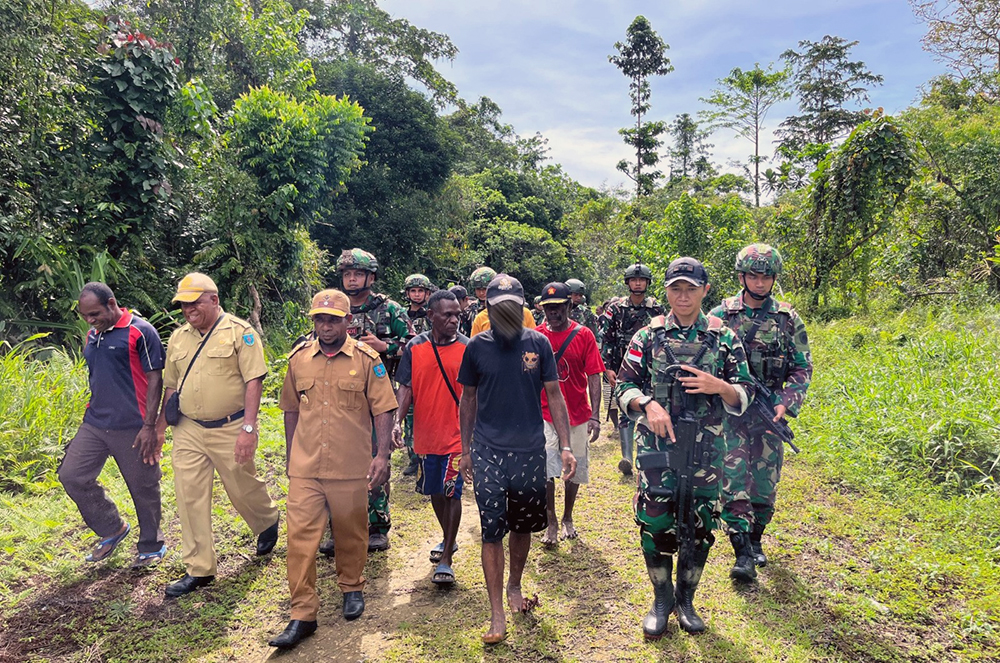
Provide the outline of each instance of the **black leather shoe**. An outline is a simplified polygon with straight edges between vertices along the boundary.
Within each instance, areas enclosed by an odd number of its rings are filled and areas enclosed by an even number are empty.
[[[169,585],[165,589],[165,595],[170,598],[182,596],[196,590],[213,582],[215,576],[204,576],[200,577],[192,576],[186,574],[183,578]]]
[[[343,616],[348,620],[356,619],[362,615],[364,611],[365,605],[364,599],[362,591],[353,591],[344,593]]]
[[[282,649],[290,649],[296,646],[300,642],[314,633],[317,628],[317,621],[291,620],[282,633],[268,641],[268,645]]]
[[[278,539],[279,520],[274,523],[274,524],[262,532],[258,537],[256,547],[256,555],[261,556],[268,554],[273,550]]]
[[[334,541],[332,538],[323,542],[319,547],[319,552],[329,558],[333,558],[335,555],[335,546]]]

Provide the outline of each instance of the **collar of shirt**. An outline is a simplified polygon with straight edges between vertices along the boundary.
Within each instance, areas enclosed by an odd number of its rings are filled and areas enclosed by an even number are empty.
[[[358,342],[352,337],[348,335],[339,349],[334,353],[329,355],[321,349],[319,339],[314,339],[308,342],[307,351],[311,353],[310,357],[318,354],[322,354],[329,357],[333,357],[338,354],[342,353],[349,357],[353,357]]]
[[[225,311],[220,308],[219,316],[226,316],[215,328],[215,331],[230,328],[234,325],[233,324],[230,316],[226,315]],[[178,331],[192,334],[199,339],[203,338],[205,336],[201,332],[194,328],[191,324],[186,322]]]
[[[123,312],[118,321],[114,324],[112,328],[122,328],[127,327],[132,323],[133,313],[127,309],[123,309]]]
[[[752,316],[759,312],[770,312],[775,305],[775,301],[773,297],[769,296],[763,301],[761,306],[757,308],[754,308],[747,305],[744,299],[744,293],[741,293],[738,297],[739,310],[744,311],[749,315]]]
[[[695,329],[701,331],[708,329],[708,321],[707,317],[703,312],[699,312],[697,320],[689,327],[685,327],[679,324],[673,312],[672,311],[667,314],[665,321],[665,329],[668,331],[675,329]]]

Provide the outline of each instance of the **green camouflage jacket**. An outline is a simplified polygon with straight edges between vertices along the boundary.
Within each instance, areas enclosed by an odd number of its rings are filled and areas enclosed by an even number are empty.
[[[589,329],[594,333],[596,338],[599,331],[597,318],[591,310],[586,304],[581,303],[573,306],[570,312],[570,319]]]
[[[414,336],[431,330],[431,326],[429,318],[427,314],[427,308],[421,307],[415,311],[409,308],[405,309],[411,325]]]
[[[813,368],[807,333],[801,318],[790,305],[769,297],[759,309],[748,308],[743,301],[742,294],[725,300],[708,314],[719,319],[736,332],[742,341],[757,321],[762,321],[753,339],[744,347],[751,370],[756,377],[773,391],[774,404],[784,404],[789,416],[797,416],[811,380]]]
[[[351,307],[352,319],[347,332],[353,337],[359,338],[369,332],[389,345],[384,358],[395,358],[406,343],[414,334],[407,312],[401,305],[381,294],[370,293],[363,305]]]
[[[598,321],[598,336],[602,350],[602,358],[607,368],[617,371],[634,333],[648,324],[653,317],[665,314],[664,310],[654,297],[646,297],[639,306],[634,306],[629,297],[619,297],[609,303],[604,313]]]

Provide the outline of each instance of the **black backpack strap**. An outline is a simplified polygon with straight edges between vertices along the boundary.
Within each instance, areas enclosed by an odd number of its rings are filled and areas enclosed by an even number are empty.
[[[577,323],[577,325],[570,333],[559,349],[555,354],[555,362],[557,365],[568,348],[572,341],[582,328],[582,326]]]
[[[203,348],[206,344],[210,336],[226,314],[222,313],[217,319],[206,335],[203,338],[186,370],[181,382],[178,386],[177,393],[180,394],[187,377],[191,369]]]
[[[440,371],[443,379],[456,405],[459,406],[460,401],[455,390],[451,384],[446,373],[436,345],[431,339],[430,342]]]

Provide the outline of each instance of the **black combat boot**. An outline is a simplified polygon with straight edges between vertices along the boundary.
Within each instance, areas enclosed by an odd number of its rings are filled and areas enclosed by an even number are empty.
[[[730,538],[736,558],[735,563],[730,572],[730,578],[734,580],[745,582],[752,582],[757,576],[755,561],[751,546],[750,534],[746,533],[732,533]]]
[[[701,578],[708,555],[709,549],[699,550],[694,553],[690,563],[684,563],[679,556],[678,561],[677,581],[675,594],[676,610],[680,627],[688,633],[702,633],[705,629],[705,623],[695,610],[693,603],[694,595]]]
[[[634,431],[628,427],[628,420],[626,416],[624,422],[620,421],[619,423],[626,423],[624,427],[620,425],[618,429],[620,439],[622,458],[618,464],[619,471],[625,476],[632,476],[632,462],[634,451]]]
[[[666,631],[668,618],[674,608],[674,601],[672,577],[672,556],[646,556],[646,565],[648,574],[654,590],[654,600],[650,610],[643,620],[643,632],[646,640],[657,640],[663,637]]]
[[[751,549],[756,566],[763,567],[767,566],[767,556],[763,553],[761,540],[765,527],[763,524],[755,523],[750,534]]]

